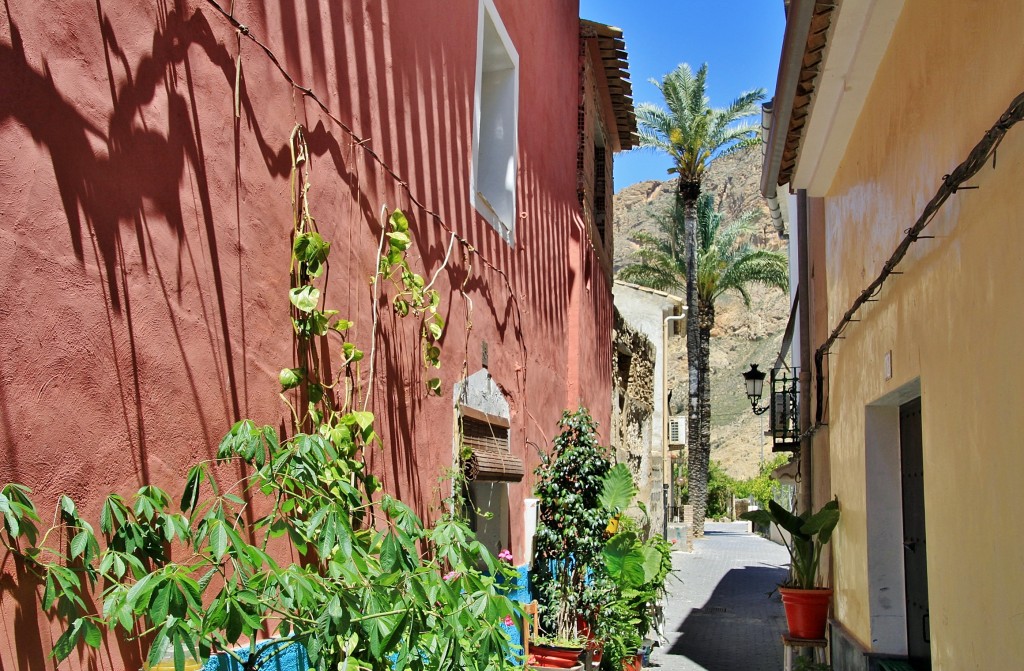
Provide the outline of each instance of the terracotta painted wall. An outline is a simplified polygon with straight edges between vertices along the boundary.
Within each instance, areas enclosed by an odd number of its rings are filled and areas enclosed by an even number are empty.
[[[922,409],[933,669],[940,670],[1015,668],[1024,654],[1020,605],[1024,596],[1024,544],[1006,500],[1018,489],[1024,468],[1022,399],[1017,382],[1024,374],[1024,363],[1018,353],[1024,322],[1021,212],[1024,208],[1020,179],[1024,166],[1024,125],[1011,129],[998,151],[998,165],[985,167],[970,184],[980,188],[952,195],[925,232],[936,237],[916,242],[895,276],[846,332],[831,358],[829,410],[832,485],[843,507],[843,517],[835,543],[836,616],[867,649],[873,649],[870,556],[880,541],[869,529],[868,478],[865,425],[872,405],[919,382]],[[877,272],[949,172],[960,163],[1023,88],[1024,64],[1018,49],[1024,29],[1024,6],[1017,2],[989,3],[984,8],[951,0],[908,0],[826,202],[829,325],[833,325]],[[883,378],[883,358],[891,350],[893,379]]]
[[[285,427],[287,414],[277,395],[276,371],[293,363],[286,283],[291,228],[288,137],[296,123],[306,126],[313,158],[311,203],[322,234],[334,243],[326,300],[356,322],[354,341],[369,353],[370,289],[382,205],[404,208],[413,222],[413,267],[430,275],[442,265],[450,238],[429,209],[476,248],[466,257],[458,246],[437,280],[449,329],[443,343],[442,398],[426,397],[415,329],[383,311],[374,402],[387,448],[370,459],[389,490],[415,502],[423,516],[433,517],[448,487],[439,481],[452,456],[451,384],[481,367],[482,342],[488,343],[490,370],[511,404],[513,449],[533,471],[537,446],[548,446],[563,408],[584,401],[605,428],[610,420],[611,291],[593,250],[581,233],[576,181],[579,28],[576,2],[496,0],[520,59],[519,159],[516,245],[510,248],[470,206],[469,186],[478,7],[476,0],[448,2],[442,14],[431,3],[339,1],[280,5],[237,0],[233,15],[276,55],[283,69],[322,100],[330,115],[290,86],[260,47],[238,34],[212,4],[198,0],[152,4],[113,0],[48,3],[8,0],[0,10],[0,369],[0,480],[28,483],[44,512],[65,492],[95,521],[99,499],[111,491],[129,494],[146,482],[161,485],[178,497],[186,467],[214,455],[220,436],[241,416]],[[54,637],[36,606],[34,588],[9,555],[0,563],[0,660],[5,668],[51,669],[43,659]],[[140,651],[111,645],[94,661],[71,660],[70,667],[136,668]],[[510,490],[513,550],[521,561],[522,499],[532,492],[533,473]],[[338,122],[352,129],[400,178],[387,174]],[[236,63],[241,60],[240,118],[234,118]]]

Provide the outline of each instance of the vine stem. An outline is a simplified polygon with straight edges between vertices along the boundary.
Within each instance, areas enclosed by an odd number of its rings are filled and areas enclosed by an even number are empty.
[[[440,273],[448,264],[457,238],[453,232],[450,238],[448,248],[443,262],[439,268],[434,273],[428,285],[423,290],[424,294],[432,288]]]
[[[489,260],[465,238],[458,234],[437,211],[433,210],[417,197],[406,180],[400,175],[369,145],[369,138],[363,138],[331,110],[313,89],[300,84],[284,66],[273,51],[253,34],[249,27],[223,8],[217,0],[206,0],[230,25],[256,45],[269,60],[292,89],[299,92],[314,103],[326,117],[352,139],[352,144],[361,148],[396,184],[407,196],[412,203],[450,234],[455,236],[461,247],[479,258],[483,267],[495,273],[502,279],[514,309],[516,320],[516,332],[523,333],[523,312],[514,286],[506,271]],[[524,341],[520,348],[523,357],[521,374],[523,391],[527,386],[527,369],[529,361]],[[542,435],[546,435],[544,430],[525,404],[524,411]],[[591,249],[597,251],[592,241],[587,235],[587,241]]]
[[[363,401],[363,412],[367,409],[373,391],[375,368],[376,337],[379,323],[379,300],[378,289],[381,272],[380,268],[382,259],[384,240],[386,236],[388,212],[387,206],[383,205],[381,210],[382,228],[379,241],[375,264],[372,289],[372,311],[373,317],[370,337],[371,341],[368,382],[366,392]]]

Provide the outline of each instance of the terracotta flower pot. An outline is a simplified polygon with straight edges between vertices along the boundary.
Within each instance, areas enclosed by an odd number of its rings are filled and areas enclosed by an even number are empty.
[[[642,664],[643,656],[638,654],[631,657],[627,657],[622,660],[622,667],[623,671],[642,671]]]
[[[829,608],[833,590],[829,589],[805,589],[779,588],[785,610],[790,637],[804,639],[820,639],[824,637]]]
[[[541,654],[535,654],[532,650],[527,661],[527,666],[534,669],[570,669],[578,665],[577,662],[557,657]]]
[[[531,657],[537,661],[530,666],[538,666],[556,668],[569,668],[577,665],[584,650],[581,648],[569,648],[565,647],[540,644],[530,644],[530,651]]]

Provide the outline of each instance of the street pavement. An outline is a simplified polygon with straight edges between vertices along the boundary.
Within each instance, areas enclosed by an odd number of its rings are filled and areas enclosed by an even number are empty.
[[[674,579],[669,577],[663,631],[665,638],[650,656],[651,666],[666,671],[781,671],[783,667],[781,635],[785,630],[785,617],[778,592],[768,596],[786,577],[789,557],[785,547],[746,532],[747,523],[706,523],[704,539],[695,540],[693,553],[673,552]]]

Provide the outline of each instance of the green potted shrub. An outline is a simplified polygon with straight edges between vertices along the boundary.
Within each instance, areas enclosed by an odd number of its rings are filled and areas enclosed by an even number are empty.
[[[618,464],[610,470],[604,481],[600,501],[611,517],[607,529],[610,534],[602,550],[603,586],[604,601],[601,606],[597,623],[597,637],[603,644],[602,668],[612,671],[639,667],[639,649],[647,633],[653,628],[658,599],[664,596],[666,579],[671,569],[671,545],[658,534],[643,540],[640,523],[623,513],[636,494],[636,488],[628,468],[623,464]],[[642,513],[646,514],[642,504],[637,504]]]
[[[599,567],[608,517],[598,499],[603,480],[610,467],[607,448],[598,444],[596,424],[586,409],[581,408],[574,412],[565,411],[559,423],[560,433],[554,438],[552,454],[542,454],[542,463],[535,471],[539,479],[535,493],[540,501],[538,527],[535,539],[535,559],[531,582],[539,603],[542,630],[545,635],[537,639],[540,644],[574,649],[578,655],[583,649],[586,641],[581,623],[594,622],[594,605],[600,595],[592,576]],[[531,653],[544,654],[542,646],[531,646]]]
[[[788,540],[782,535],[791,558],[789,582],[779,588],[785,606],[790,635],[795,638],[810,639],[823,639],[832,590],[817,584],[822,548],[829,542],[840,517],[838,501],[833,500],[826,503],[817,513],[811,514],[809,510],[798,516],[790,512],[774,501],[770,501],[767,509],[750,511],[741,515],[742,519],[766,526],[773,524],[790,535]]]

